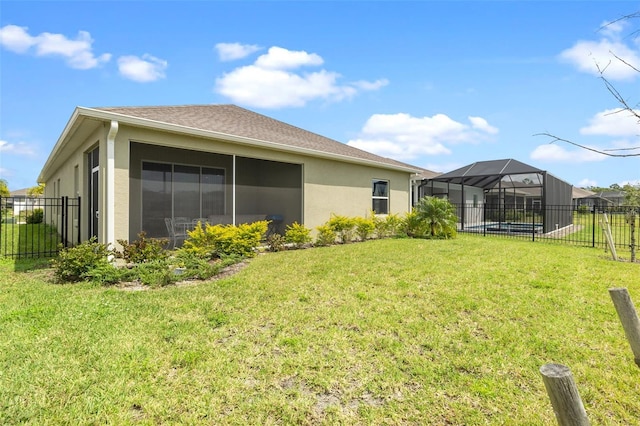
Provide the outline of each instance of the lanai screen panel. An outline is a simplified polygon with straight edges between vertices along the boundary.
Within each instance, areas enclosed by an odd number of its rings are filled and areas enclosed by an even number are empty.
[[[236,223],[250,222],[252,219],[271,220],[271,229],[283,235],[286,225],[295,222],[302,223],[302,165],[250,158],[236,157],[236,179],[235,186],[236,208]]]

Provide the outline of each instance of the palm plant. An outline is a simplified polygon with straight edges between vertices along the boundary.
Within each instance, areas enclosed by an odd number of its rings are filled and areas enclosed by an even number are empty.
[[[427,223],[429,231],[431,237],[442,237],[449,238],[456,234],[457,215],[455,206],[450,203],[447,199],[429,196],[427,196],[419,200],[414,209],[419,218]]]

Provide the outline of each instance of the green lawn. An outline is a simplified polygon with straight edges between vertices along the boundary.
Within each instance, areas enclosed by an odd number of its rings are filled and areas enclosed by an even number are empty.
[[[538,369],[548,361],[570,366],[592,425],[635,424],[640,416],[640,374],[606,289],[626,286],[638,305],[640,301],[639,264],[609,261],[599,249],[461,235],[455,240],[394,239],[260,255],[234,276],[201,284],[133,292],[84,284],[55,285],[48,282],[48,269],[24,270],[30,265],[0,260],[0,424],[464,424],[553,425],[556,421]]]

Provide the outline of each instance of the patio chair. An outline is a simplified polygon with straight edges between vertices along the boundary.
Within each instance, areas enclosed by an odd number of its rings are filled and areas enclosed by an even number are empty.
[[[164,218],[165,222],[171,243],[171,248],[175,248],[177,244],[178,239],[184,240],[187,236],[186,227],[182,226],[176,226],[175,220],[170,218]]]

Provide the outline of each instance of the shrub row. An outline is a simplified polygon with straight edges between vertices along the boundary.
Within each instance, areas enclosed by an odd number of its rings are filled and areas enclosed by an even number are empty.
[[[166,239],[149,239],[144,232],[138,234],[139,239],[131,243],[125,240],[117,240],[122,247],[121,251],[114,250],[92,239],[72,248],[62,249],[52,263],[56,280],[60,282],[70,282],[89,280],[104,284],[135,280],[148,285],[165,285],[182,279],[193,278],[205,279],[214,275],[223,267],[255,255],[259,246],[265,241],[270,251],[278,251],[290,248],[302,248],[312,244],[311,230],[296,222],[287,226],[284,235],[272,234],[265,238],[269,221],[259,221],[250,224],[232,225],[221,225],[201,224],[189,233],[182,247],[172,252],[164,250],[168,243]],[[402,237],[425,238],[450,238],[455,236],[457,218],[454,207],[446,200],[425,196],[412,211],[402,217],[392,214],[381,216],[372,213],[366,217],[352,217],[332,215],[326,223],[316,228],[315,246],[326,246],[338,243],[342,244],[376,238]],[[111,258],[123,259],[126,267],[116,267]]]

